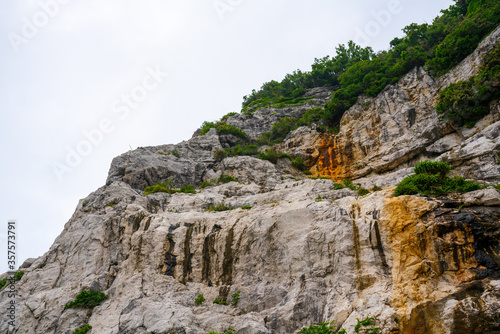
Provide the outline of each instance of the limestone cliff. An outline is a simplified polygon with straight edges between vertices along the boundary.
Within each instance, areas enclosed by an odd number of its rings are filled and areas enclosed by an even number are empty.
[[[439,91],[449,84],[472,76],[485,52],[498,42],[500,32],[498,28],[466,59],[447,75],[435,80],[417,68],[374,98],[363,98],[344,115],[339,134],[331,135],[303,127],[291,133],[281,145],[281,150],[304,157],[313,174],[339,179],[350,177],[368,187],[375,185],[385,187],[364,197],[349,189],[335,190],[331,180],[311,179],[292,167],[288,159],[280,159],[277,164],[251,157],[231,157],[218,162],[213,158],[213,151],[232,144],[234,137],[218,135],[214,128],[202,137],[197,133],[189,140],[176,145],[140,148],[113,159],[106,184],[80,201],[73,215],[48,252],[24,268],[25,274],[18,283],[18,322],[15,328],[9,328],[4,313],[0,323],[0,333],[68,333],[88,323],[93,327],[91,333],[204,333],[234,328],[238,334],[292,333],[309,324],[331,320],[351,331],[359,318],[374,317],[384,333],[500,333],[500,194],[492,187],[452,198],[427,198],[416,196],[393,197],[393,188],[419,160],[439,158],[454,164],[456,173],[489,183],[500,183],[500,171],[495,161],[500,154],[500,112],[498,103],[491,105],[491,113],[471,129],[455,128],[437,117],[434,109]],[[284,109],[263,108],[251,115],[236,115],[228,118],[228,123],[238,126],[255,139],[281,117],[301,114],[309,107],[325,104],[331,91],[322,88],[309,91],[311,105]],[[219,177],[223,174],[234,176],[240,181],[206,187],[194,194],[157,193],[144,196],[143,188],[171,178],[176,186],[201,183]],[[110,296],[94,309],[64,308],[82,289],[103,291]],[[236,291],[241,291],[237,306],[213,304],[214,298],[229,302]],[[9,301],[5,291],[0,291],[0,308],[6,309]],[[234,209],[220,212],[207,210],[218,204]],[[208,301],[197,307],[194,301],[199,293]]]

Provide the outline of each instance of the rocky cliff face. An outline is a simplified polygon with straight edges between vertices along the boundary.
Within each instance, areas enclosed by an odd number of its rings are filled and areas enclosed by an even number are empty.
[[[238,334],[292,333],[309,324],[331,320],[351,331],[359,318],[374,317],[384,333],[500,333],[500,194],[492,187],[452,198],[393,197],[393,188],[420,159],[440,158],[454,164],[456,173],[491,183],[500,183],[500,171],[495,162],[500,152],[499,103],[491,105],[492,113],[471,129],[455,129],[437,118],[434,109],[439,91],[448,84],[472,76],[485,52],[499,40],[500,32],[497,28],[478,49],[449,74],[437,80],[430,77],[421,69],[416,69],[373,99],[362,99],[343,116],[340,133],[334,136],[317,132],[314,127],[296,129],[281,145],[281,149],[305,158],[314,174],[338,178],[350,177],[370,188],[375,184],[385,188],[362,197],[350,189],[335,190],[330,180],[308,179],[284,158],[276,164],[250,157],[227,158],[220,162],[213,160],[213,152],[231,143],[231,137],[219,136],[215,130],[176,145],[140,148],[113,159],[106,184],[81,201],[72,217],[47,253],[26,266],[24,276],[18,283],[18,320],[16,328],[9,328],[5,313],[1,314],[0,333],[68,333],[88,323],[92,325],[92,333],[178,333],[190,334],[234,328]],[[229,116],[228,123],[238,126],[254,138],[269,130],[274,122],[287,115],[300,116],[307,108],[325,103],[330,93],[322,88],[307,93],[315,97],[310,105],[285,109],[262,109],[253,115]],[[200,188],[196,194],[160,193],[142,196],[145,187],[172,177],[175,185],[200,184],[223,174],[232,175],[240,181]],[[82,289],[103,291],[110,297],[93,309],[65,309],[64,305],[73,299]],[[237,306],[212,304],[214,298],[229,302],[238,290],[241,298]],[[221,203],[234,210],[211,212],[207,208]],[[0,291],[0,308],[6,309],[9,301],[5,291]],[[198,307],[193,300],[201,293],[208,300]]]

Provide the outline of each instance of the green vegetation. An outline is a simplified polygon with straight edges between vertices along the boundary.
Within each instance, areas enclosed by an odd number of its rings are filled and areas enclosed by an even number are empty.
[[[174,150],[170,153],[173,155],[178,158],[180,157],[180,152],[178,150]]]
[[[146,196],[153,193],[163,192],[171,194],[175,192],[176,192],[172,187],[172,185],[173,179],[169,179],[165,181],[158,183],[154,185],[146,187],[144,190],[144,196]]]
[[[82,307],[83,308],[93,308],[97,306],[109,296],[99,291],[89,291],[83,290],[76,296],[75,300],[70,302],[65,305],[65,309],[72,308]]]
[[[218,182],[223,184],[231,182],[240,182],[235,177],[228,175],[223,174],[219,177]]]
[[[204,122],[201,127],[201,131],[200,133],[201,135],[205,135],[211,128],[215,128],[217,131],[219,135],[233,135],[237,137],[242,139],[246,139],[247,137],[246,133],[244,132],[240,129],[232,125],[230,125],[221,120],[222,121],[214,122]]]
[[[85,334],[91,330],[92,328],[93,327],[88,324],[80,328],[76,329],[71,333],[73,334]]]
[[[298,128],[302,126],[310,125],[321,121],[324,110],[324,108],[316,108],[308,109],[301,118],[287,117],[282,118],[278,122],[274,123],[272,127],[270,132],[264,133],[257,141],[258,144],[263,145],[269,145],[282,142],[289,133]],[[326,131],[325,127],[322,129]]]
[[[420,194],[425,196],[445,194],[451,192],[458,192],[465,193],[483,188],[483,186],[473,181],[466,180],[462,177],[457,177],[449,178],[445,176],[451,168],[451,166],[443,162],[437,161],[426,161],[418,163],[415,169],[415,174],[404,178],[398,185],[395,190],[395,196],[406,195]]]
[[[0,280],[0,290],[1,290],[7,285],[11,283],[14,283],[18,281],[23,277],[24,273],[24,271],[20,270],[14,274],[11,281],[7,278]]]
[[[389,84],[395,83],[413,68],[422,66],[435,75],[442,75],[456,65],[475,49],[480,41],[492,31],[500,22],[500,3],[496,0],[456,0],[454,5],[445,10],[430,24],[410,24],[403,29],[404,37],[393,39],[390,43],[390,49],[375,54],[370,47],[362,48],[351,41],[346,45],[339,45],[336,49],[336,56],[315,59],[310,72],[303,72],[299,70],[287,75],[281,82],[273,81],[264,83],[260,89],[243,98],[242,112],[247,112],[260,107],[283,102],[299,103],[307,88],[329,86],[337,89],[319,117],[328,125],[333,126],[338,124],[344,112],[356,102],[359,95],[376,96]],[[294,129],[294,119],[288,119],[277,125],[273,134],[267,137],[272,141],[287,135],[285,131]]]
[[[216,331],[211,331],[208,333],[206,334],[236,334],[236,331],[234,329],[228,328],[225,332],[221,333]]]
[[[213,304],[224,305],[228,305],[230,304],[226,301],[220,300],[219,297],[216,297],[214,301],[213,300]]]
[[[118,199],[114,199],[113,201],[107,203],[106,206],[109,207],[113,208],[115,205],[119,203],[119,200]]]
[[[364,196],[370,193],[370,191],[369,190],[362,187],[361,186],[358,190],[357,188],[357,194],[360,196]]]
[[[464,125],[471,127],[480,119],[489,113],[489,104],[494,100],[500,98],[500,43],[497,43],[493,49],[485,56],[478,75],[473,77],[466,81],[460,81],[447,87],[440,93],[439,102],[436,108],[437,113],[443,115],[449,120],[456,122],[460,125]]]
[[[228,206],[227,206],[223,203],[218,203],[220,204],[211,205],[209,206],[208,211],[211,212],[217,212],[234,210],[236,208]]]
[[[180,192],[183,193],[189,193],[196,194],[196,191],[194,186],[192,185],[182,185],[180,189]]]
[[[347,334],[347,330],[343,329],[336,331],[335,326],[333,324],[334,320],[330,322],[319,323],[317,324],[302,328],[297,334]],[[354,329],[355,333],[359,333],[361,331],[367,334],[377,334],[381,329],[377,327],[369,327],[374,326],[375,322],[374,318],[367,318],[363,320],[356,319],[357,323]]]
[[[88,201],[84,201],[82,204],[82,207],[85,207],[88,203]]]
[[[312,175],[312,172],[309,170],[303,170],[303,173],[306,175]]]
[[[204,296],[202,295],[204,294],[197,294],[199,295],[195,298],[195,302],[194,300],[196,306],[198,306],[202,305],[205,300]]]
[[[157,193],[162,192],[170,194],[177,193],[191,193],[195,194],[196,192],[195,187],[191,185],[182,185],[180,189],[174,189],[172,185],[173,179],[168,179],[168,180],[156,184],[152,186],[149,186],[144,189],[144,196],[146,196],[153,193]]]
[[[209,181],[203,181],[201,185],[200,184],[200,188],[204,188],[209,186],[213,186],[218,184],[222,184],[232,182],[239,182],[238,179],[229,175],[222,174],[218,179],[213,179]]]
[[[291,158],[291,163],[293,167],[297,168],[298,170],[303,171],[306,167],[304,162],[302,158],[301,157],[297,157],[292,159]]]
[[[238,291],[232,294],[231,295],[232,300],[231,303],[235,308],[239,302],[240,298],[240,291]]]
[[[381,191],[382,189],[382,188],[376,185],[375,184],[371,190],[374,191]]]
[[[245,210],[249,210],[252,209],[252,206],[242,206],[241,209]]]

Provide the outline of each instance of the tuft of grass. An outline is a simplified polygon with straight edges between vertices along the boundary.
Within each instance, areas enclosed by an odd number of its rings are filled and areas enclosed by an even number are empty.
[[[88,201],[84,201],[82,204],[82,207],[85,207],[88,203]]]
[[[245,210],[249,210],[252,209],[252,206],[242,206],[241,209]]]
[[[232,176],[223,174],[219,177],[218,182],[219,183],[223,184],[231,182],[239,182],[238,179]]]
[[[232,300],[231,303],[235,308],[239,302],[240,298],[240,291],[238,291],[232,294],[231,295]]]
[[[144,196],[146,196],[153,193],[163,192],[171,194],[177,192],[177,191],[172,188],[172,185],[173,179],[168,179],[168,180],[149,186],[144,189]]]
[[[372,189],[372,191],[381,191],[382,189],[382,188],[376,185],[374,185]]]
[[[312,172],[309,170],[305,170],[302,172],[306,175],[312,175]]]
[[[65,305],[65,309],[81,307],[82,308],[93,308],[99,305],[103,301],[109,296],[101,292],[92,290],[88,291],[87,290],[83,290],[76,296],[75,300],[70,302]]]
[[[18,271],[13,275],[11,280],[8,279],[10,278],[5,278],[1,280],[0,281],[0,290],[2,290],[6,285],[14,283],[18,281],[23,277],[24,273],[24,271]]]
[[[220,204],[211,205],[209,206],[208,211],[211,212],[217,212],[234,210],[236,208],[228,206],[227,206],[223,203],[218,203]]]
[[[113,200],[113,201],[106,204],[107,207],[111,207],[112,208],[117,204],[120,202],[116,199]]]
[[[195,298],[195,302],[194,300],[196,306],[198,306],[202,305],[205,300],[204,296],[202,295],[204,294],[197,294],[199,295]]]
[[[362,187],[361,187],[357,190],[357,194],[360,196],[364,196],[370,193],[370,191],[369,190]]]
[[[84,326],[76,329],[71,333],[74,334],[85,334],[92,329],[92,328],[93,327],[88,324],[87,324]]]
[[[213,304],[225,305],[229,305],[230,304],[226,301],[220,300],[219,297],[216,297],[214,301],[213,300]]]
[[[189,193],[196,194],[196,191],[194,186],[192,185],[182,185],[180,189],[180,192],[183,193]]]
[[[225,332],[221,333],[217,331],[215,331],[213,330],[206,334],[236,334],[236,331],[234,329],[230,328],[228,328]]]

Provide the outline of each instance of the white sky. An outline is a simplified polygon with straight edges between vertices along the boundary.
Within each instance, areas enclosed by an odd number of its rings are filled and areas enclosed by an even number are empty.
[[[132,148],[179,142],[188,139],[204,120],[216,120],[228,112],[240,110],[242,97],[271,79],[280,80],[295,69],[309,70],[314,58],[335,54],[335,46],[351,39],[372,46],[375,51],[387,49],[391,39],[402,34],[401,29],[411,23],[431,22],[440,10],[452,5],[453,0],[392,0],[388,1],[358,0],[345,1],[323,0],[196,0],[147,0],[143,1],[121,0],[45,0],[39,1],[17,0],[0,3],[0,152],[2,159],[0,166],[0,272],[7,271],[6,246],[7,220],[18,220],[18,266],[28,257],[37,257],[46,252],[74,211],[79,200],[104,184],[112,158]],[[59,179],[53,169],[54,163],[66,164],[68,149],[85,149],[83,132],[98,128],[104,119],[112,121],[112,129],[89,148],[91,152]],[[147,77],[148,92],[141,88],[144,78],[157,67],[169,75],[159,84]],[[126,106],[121,100],[123,94],[133,93],[143,100],[125,116]],[[357,31],[369,31],[361,39]],[[120,113],[114,113],[114,107],[120,108]],[[52,15],[45,14],[43,7]]]

